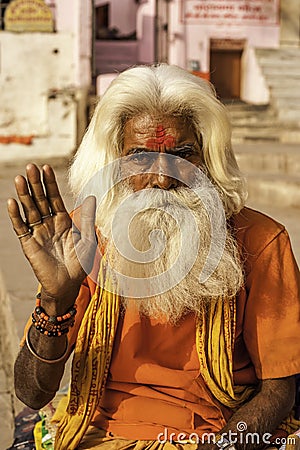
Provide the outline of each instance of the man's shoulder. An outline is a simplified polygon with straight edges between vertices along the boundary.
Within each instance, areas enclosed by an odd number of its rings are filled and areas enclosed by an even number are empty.
[[[238,242],[248,254],[257,255],[271,242],[278,237],[285,231],[285,227],[274,219],[261,212],[245,206],[240,212],[232,217],[232,225]]]
[[[234,226],[238,230],[245,230],[249,231],[253,229],[262,229],[268,234],[277,234],[285,229],[284,225],[283,225],[271,217],[257,210],[248,207],[244,207],[240,212],[232,217]]]

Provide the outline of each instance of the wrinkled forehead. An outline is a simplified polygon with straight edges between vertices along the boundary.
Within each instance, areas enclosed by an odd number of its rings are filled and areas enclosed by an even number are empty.
[[[124,130],[123,148],[133,145],[141,145],[146,146],[150,149],[161,145],[170,148],[179,143],[190,141],[195,141],[196,136],[188,120],[184,118],[175,116],[154,116],[146,114],[145,115],[137,116],[130,119],[125,123]]]

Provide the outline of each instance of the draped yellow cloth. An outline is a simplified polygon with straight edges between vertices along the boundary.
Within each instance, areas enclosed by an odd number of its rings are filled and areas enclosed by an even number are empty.
[[[196,330],[196,346],[199,359],[201,375],[212,393],[218,401],[228,408],[235,409],[245,402],[253,392],[254,388],[247,386],[238,386],[233,384],[233,352],[235,335],[236,315],[236,303],[235,298],[221,298],[211,303],[208,309],[203,310],[198,316]]]
[[[100,430],[92,426],[88,430],[79,448],[81,450],[120,450],[197,450],[198,445],[191,443],[172,443],[168,441],[164,442],[160,442],[156,440],[137,440],[121,438],[114,438],[107,436],[105,430]]]
[[[119,313],[119,297],[111,292],[109,282],[105,276],[105,269],[103,261],[99,273],[99,282],[81,324],[76,343],[72,365],[72,376],[69,394],[69,403],[65,414],[58,427],[55,443],[55,450],[72,450],[76,448],[86,431],[95,411],[104,388],[108,372]]]
[[[120,299],[117,295],[111,292],[109,281],[105,275],[105,266],[102,259],[99,275],[99,282],[81,324],[76,344],[72,367],[72,377],[67,410],[59,424],[55,444],[55,450],[72,450],[77,447],[88,428],[91,420],[95,412],[103,391],[109,369],[113,345],[116,332],[119,313]],[[247,400],[254,389],[248,386],[233,386],[233,350],[235,331],[236,308],[235,299],[222,298],[212,303],[210,307],[202,310],[198,317],[196,329],[196,345],[199,358],[201,374],[213,395],[224,405],[233,409],[239,406]]]

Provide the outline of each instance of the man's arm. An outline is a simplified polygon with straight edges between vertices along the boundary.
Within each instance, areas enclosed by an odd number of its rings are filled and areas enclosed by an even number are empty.
[[[32,325],[27,332],[26,340],[16,360],[14,371],[16,395],[22,402],[34,409],[39,409],[49,402],[54,396],[59,387],[64,371],[65,364],[70,354],[66,333],[60,336],[51,336],[43,334]],[[53,316],[64,315],[66,311],[62,301],[52,299],[52,302],[42,289],[41,292],[41,306],[45,307],[47,314]],[[74,304],[78,294],[77,289],[66,299],[68,304]],[[50,362],[45,362],[40,359],[44,359]]]
[[[58,188],[53,170],[48,164],[42,168],[42,177],[39,168],[33,164],[29,164],[26,168],[27,178],[20,176],[15,177],[15,185],[19,202],[12,198],[8,200],[8,212],[15,232],[20,242],[24,254],[28,260],[42,288],[40,302],[40,306],[44,311],[40,315],[45,314],[51,316],[51,323],[58,326],[58,317],[62,323],[62,316],[69,314],[72,309],[82,282],[93,265],[94,257],[97,244],[95,233],[95,215],[96,205],[95,198],[89,197],[83,201],[80,212],[80,224],[79,228],[73,223],[66,209]],[[17,359],[15,366],[15,386],[18,397],[25,403],[36,410],[52,399],[59,386],[64,369],[66,358],[62,356],[69,354],[67,347],[66,336],[48,336],[46,330],[34,325],[30,328],[27,340]],[[67,331],[67,318],[64,323]],[[19,203],[21,204],[22,216]]]
[[[237,437],[237,441],[234,446],[239,450],[253,450],[262,448],[267,444],[261,439],[265,433],[266,438],[275,431],[278,426],[289,413],[293,406],[295,398],[295,381],[294,377],[288,377],[279,379],[270,379],[261,381],[259,389],[256,395],[248,402],[237,410],[230,419],[225,427],[218,433],[227,437],[231,435],[233,439]],[[217,449],[216,445],[205,445],[197,447],[202,450]],[[259,436],[259,443],[255,440],[251,442],[251,433],[257,433]],[[242,433],[240,432],[241,428],[241,423],[245,424],[246,430]],[[246,433],[250,432],[248,442],[245,442]],[[243,433],[242,442],[240,442],[240,438]]]
[[[26,343],[21,350],[16,360],[14,373],[15,375],[15,391],[18,398],[28,406],[34,409],[39,409],[49,402],[54,396],[59,387],[60,382],[63,375],[66,359],[57,363],[51,364],[43,362],[36,358],[28,349]],[[31,345],[38,355],[45,359],[54,360],[59,358],[64,354],[66,347],[66,336],[56,337],[52,337],[44,336],[33,327],[31,327],[29,335]]]

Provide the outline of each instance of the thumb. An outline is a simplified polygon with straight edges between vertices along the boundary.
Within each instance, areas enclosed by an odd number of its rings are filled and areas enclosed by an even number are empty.
[[[80,231],[75,227],[73,225],[73,236],[77,257],[80,264],[85,273],[88,274],[93,266],[97,244],[97,240],[95,230],[95,223],[96,201],[95,197],[89,195],[84,201],[81,206]]]
[[[81,209],[81,238],[83,241],[96,242],[95,227],[96,202],[96,198],[94,196],[90,196],[85,198],[82,204]]]

